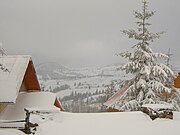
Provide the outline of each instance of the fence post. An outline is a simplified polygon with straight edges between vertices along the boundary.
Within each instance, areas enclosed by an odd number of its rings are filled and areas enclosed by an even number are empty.
[[[31,133],[30,128],[30,119],[29,121],[30,116],[30,112],[26,109],[23,110],[26,112],[25,123],[25,131],[28,135],[29,134]]]

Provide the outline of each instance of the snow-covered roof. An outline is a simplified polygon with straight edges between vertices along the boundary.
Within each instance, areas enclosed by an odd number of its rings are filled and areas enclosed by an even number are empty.
[[[8,105],[5,110],[1,113],[0,117],[0,121],[7,121],[20,120],[24,120],[25,118],[25,113],[24,109],[29,109],[29,111],[33,111],[50,112],[59,112],[60,110],[60,109],[54,106],[55,98],[56,100],[56,95],[54,93],[46,92],[30,92],[26,93],[20,93],[18,96],[16,104]]]
[[[0,70],[0,103],[15,103],[16,99],[22,83],[26,70],[28,66],[29,60],[30,62],[31,57],[27,55],[15,55],[11,56],[0,56],[0,63],[8,70],[6,71]]]
[[[173,110],[174,108],[172,104],[145,104],[141,106],[144,107],[150,108],[154,110],[166,109]]]
[[[120,99],[124,92],[128,89],[128,85],[125,85],[112,96],[102,105],[104,105],[108,107],[112,105],[117,101]]]

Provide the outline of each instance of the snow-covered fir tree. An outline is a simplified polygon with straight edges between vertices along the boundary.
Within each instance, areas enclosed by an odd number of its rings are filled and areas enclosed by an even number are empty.
[[[127,81],[126,85],[130,86],[129,87],[126,92],[122,95],[121,99],[113,105],[120,110],[130,110],[128,111],[138,110],[144,104],[150,104],[161,103],[163,104],[172,103],[176,109],[179,109],[177,102],[175,97],[178,97],[179,93],[175,92],[173,94],[174,86],[173,88],[174,73],[169,67],[162,63],[157,62],[160,58],[165,60],[169,57],[162,53],[156,53],[150,48],[150,44],[156,39],[158,39],[163,32],[155,33],[150,32],[148,29],[151,25],[148,21],[154,14],[156,12],[148,10],[148,2],[145,0],[142,1],[143,6],[142,8],[142,12],[135,11],[134,14],[138,21],[136,22],[137,26],[137,30],[130,29],[121,31],[130,38],[137,40],[137,44],[132,47],[132,51],[128,52],[120,53],[119,55],[127,59],[128,63],[119,68],[124,71],[128,74],[129,73],[135,75],[132,79]],[[167,94],[169,96],[163,96]],[[164,95],[161,93],[165,93]]]
[[[114,80],[112,80],[109,85],[104,86],[106,87],[105,92],[105,93],[107,97],[108,100],[116,91],[117,91],[115,87],[116,87],[115,84],[116,86],[116,81]]]

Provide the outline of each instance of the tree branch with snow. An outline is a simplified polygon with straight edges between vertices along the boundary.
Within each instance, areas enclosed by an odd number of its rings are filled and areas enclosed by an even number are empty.
[[[167,102],[172,103],[177,109],[179,105],[175,101],[175,97],[180,96],[174,94],[170,97],[166,98],[162,94],[163,89],[166,93],[171,93],[175,89],[173,83],[175,77],[173,71],[169,67],[162,63],[157,62],[160,59],[164,60],[168,59],[168,56],[162,53],[156,53],[151,49],[150,45],[155,39],[159,39],[161,34],[164,32],[159,32],[153,33],[148,30],[151,24],[147,21],[156,13],[153,11],[148,11],[148,1],[144,0],[142,2],[143,5],[142,12],[134,11],[134,17],[139,20],[136,22],[137,26],[137,30],[131,29],[127,30],[123,30],[122,33],[133,39],[137,41],[137,44],[132,47],[133,51],[131,52],[128,51],[118,54],[129,61],[127,63],[118,69],[125,71],[128,75],[128,73],[134,74],[134,78],[129,81],[129,87],[125,93],[115,105],[121,110],[138,110],[143,104],[156,103],[165,103]]]

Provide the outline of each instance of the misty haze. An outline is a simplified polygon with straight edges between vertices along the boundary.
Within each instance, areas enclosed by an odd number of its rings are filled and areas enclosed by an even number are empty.
[[[0,39],[7,54],[28,54],[32,56],[36,65],[46,62],[56,62],[63,65],[74,67],[104,66],[109,64],[120,63],[124,60],[114,54],[131,49],[131,45],[136,43],[136,41],[131,41],[122,34],[121,30],[129,28],[136,28],[134,19],[132,13],[135,10],[139,10],[141,3],[137,0],[113,0],[109,1],[105,0],[90,0],[92,1],[84,0],[40,0],[17,0],[13,1],[9,0],[0,0]],[[157,11],[153,18],[149,21],[153,23],[151,30],[155,32],[160,31],[165,31],[166,33],[162,35],[160,39],[151,44],[154,51],[167,53],[169,48],[171,48],[171,53],[173,54],[171,62],[175,67],[180,65],[178,59],[180,55],[178,51],[180,39],[179,36],[179,26],[180,22],[179,15],[179,7],[180,3],[178,0],[170,1],[159,1],[149,0],[149,9]]]

